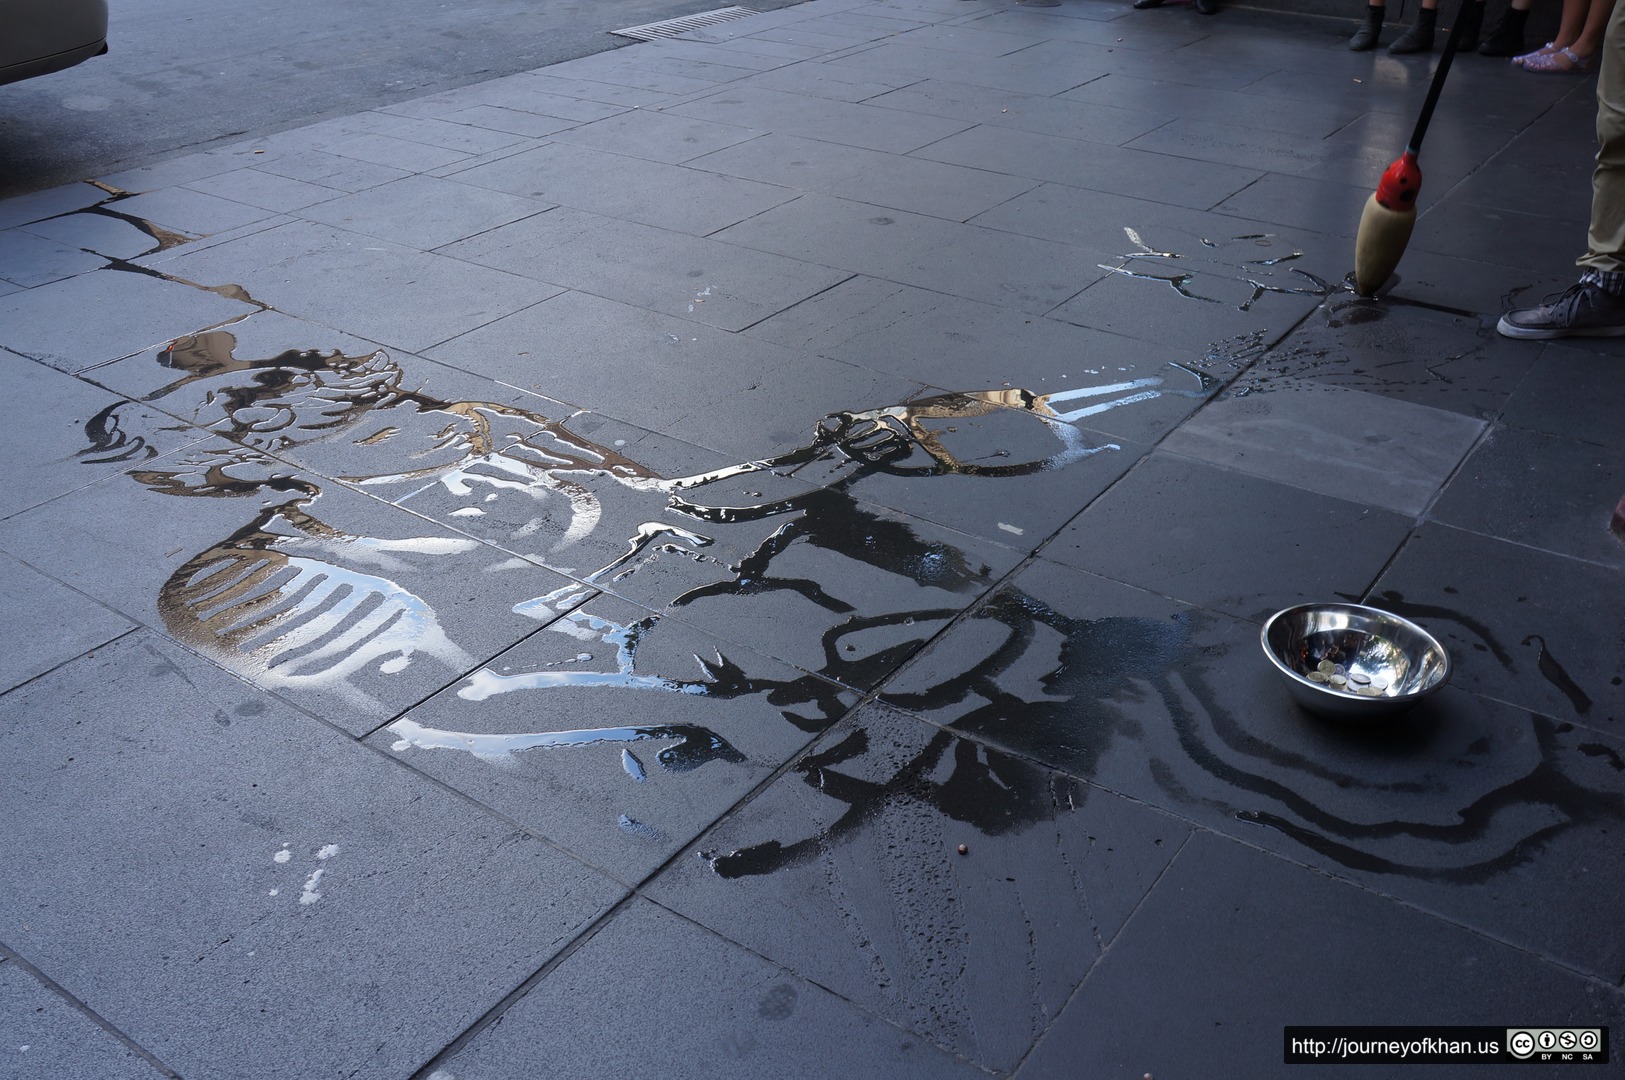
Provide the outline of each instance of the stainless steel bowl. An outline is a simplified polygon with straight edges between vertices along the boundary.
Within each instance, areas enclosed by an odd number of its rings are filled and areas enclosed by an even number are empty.
[[[1445,648],[1423,628],[1394,614],[1362,605],[1333,603],[1301,605],[1277,612],[1264,625],[1260,634],[1263,651],[1284,679],[1291,694],[1302,707],[1321,715],[1339,718],[1372,718],[1402,711],[1446,685],[1452,666]]]

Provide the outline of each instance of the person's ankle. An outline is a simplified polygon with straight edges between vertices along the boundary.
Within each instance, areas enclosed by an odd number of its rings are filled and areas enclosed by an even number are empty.
[[[1582,281],[1588,281],[1604,291],[1615,297],[1625,298],[1625,271],[1605,271],[1593,269],[1589,269],[1582,274]]]

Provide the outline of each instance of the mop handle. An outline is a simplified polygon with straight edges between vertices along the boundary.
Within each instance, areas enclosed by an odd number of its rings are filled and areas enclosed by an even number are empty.
[[[1453,60],[1465,23],[1463,18],[1467,4],[1483,0],[1462,0],[1450,30],[1415,129],[1406,149],[1413,157],[1417,155]]]

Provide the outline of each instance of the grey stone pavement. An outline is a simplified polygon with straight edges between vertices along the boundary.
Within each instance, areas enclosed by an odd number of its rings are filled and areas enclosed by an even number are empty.
[[[1625,386],[1617,343],[1500,340],[1495,316],[1572,280],[1589,200],[1593,80],[1534,76],[1473,55],[1459,58],[1422,156],[1425,212],[1387,295],[1360,301],[1345,286],[1360,206],[1411,130],[1431,60],[1344,51],[1349,22],[1233,8],[1215,17],[1084,0],[1040,10],[993,0],[821,0],[0,203],[0,371],[7,403],[0,509],[0,1075],[13,1078],[782,1076],[1263,1077],[1319,1074],[1282,1061],[1285,1025],[1616,1025],[1624,1015],[1625,547],[1607,526],[1625,488]],[[1301,712],[1260,656],[1259,623],[1290,603],[1364,598],[1432,628],[1457,661],[1452,686],[1396,724],[1342,726]],[[1431,1066],[1430,1078],[1499,1074],[1492,1066]]]

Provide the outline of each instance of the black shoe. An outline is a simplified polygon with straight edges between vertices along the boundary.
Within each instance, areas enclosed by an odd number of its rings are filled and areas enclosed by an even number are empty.
[[[1492,57],[1511,57],[1521,55],[1528,51],[1525,44],[1524,29],[1528,12],[1508,8],[1477,50],[1480,55]]]
[[[1370,51],[1378,44],[1380,32],[1380,24],[1366,23],[1360,27],[1349,41],[1348,46],[1349,51]]]
[[[1378,43],[1385,9],[1381,7],[1368,7],[1366,20],[1362,23],[1348,43],[1348,50],[1353,51],[1371,51]]]
[[[1577,283],[1550,301],[1534,308],[1509,311],[1499,321],[1497,329],[1503,336],[1526,339],[1547,339],[1565,337],[1602,337],[1625,336],[1625,299],[1605,290],[1591,274],[1584,274]]]
[[[1482,20],[1485,8],[1485,0],[1468,0],[1457,14],[1463,24],[1458,50],[1463,53],[1476,51],[1479,46],[1482,28]]]
[[[1196,11],[1201,14],[1208,15],[1214,14],[1220,9],[1217,0],[1194,0],[1194,6]]]
[[[1437,13],[1437,9],[1418,9],[1416,20],[1410,28],[1390,45],[1388,50],[1391,54],[1400,55],[1411,54],[1430,51],[1433,47]]]
[[[1166,0],[1136,0],[1131,6],[1137,10],[1142,10],[1160,7]]]

